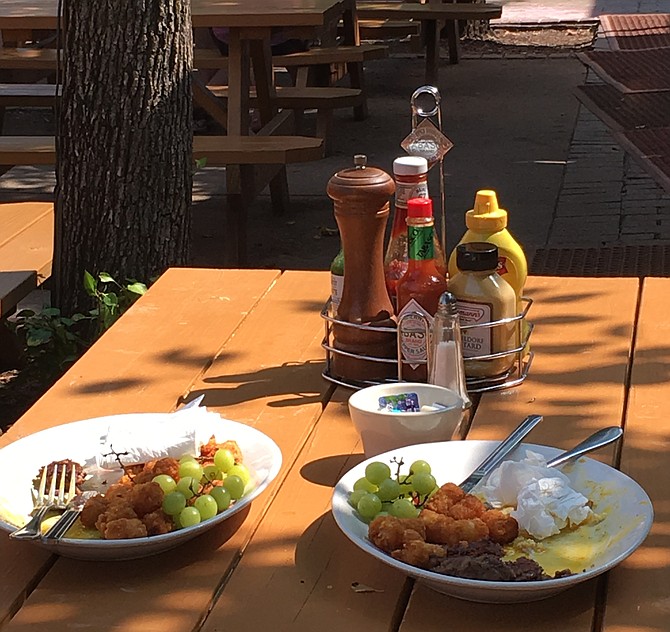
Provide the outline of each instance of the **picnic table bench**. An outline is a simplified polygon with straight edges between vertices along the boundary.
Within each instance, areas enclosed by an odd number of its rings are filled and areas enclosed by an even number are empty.
[[[24,632],[41,620],[53,632],[89,627],[99,632],[181,632],[185,630],[299,630],[437,632],[447,624],[453,632],[513,632],[542,629],[569,632],[666,630],[670,580],[666,536],[669,527],[670,479],[667,464],[670,430],[665,422],[670,351],[659,334],[670,328],[669,279],[530,277],[525,293],[535,300],[532,311],[534,362],[527,380],[515,389],[482,395],[467,435],[474,439],[502,439],[528,414],[537,413],[546,417],[528,440],[567,449],[600,427],[621,423],[626,432],[621,447],[600,452],[594,457],[619,466],[646,488],[657,510],[656,522],[644,546],[610,573],[541,602],[512,606],[464,602],[435,592],[359,550],[338,530],[330,513],[331,489],[344,472],[362,460],[362,445],[349,417],[346,404],[350,391],[323,381],[323,322],[318,314],[329,292],[329,273],[295,271],[170,269],[0,440],[0,446],[42,429],[80,419],[118,413],[168,411],[203,393],[208,408],[261,430],[275,440],[283,452],[283,468],[271,487],[253,502],[250,511],[173,550],[152,558],[116,563],[91,563],[52,557],[39,548],[0,536],[0,617],[4,632]],[[353,583],[370,590],[352,590]]]
[[[53,253],[54,208],[52,203],[40,202],[24,202],[20,203],[0,203],[0,321],[13,312],[17,304],[51,275],[51,269]]]
[[[411,20],[421,23],[421,35],[425,52],[425,84],[437,85],[439,72],[440,24],[446,22],[450,29],[449,48],[451,63],[458,63],[458,38],[456,22],[463,20],[484,20],[500,18],[502,14],[502,8],[500,4],[488,3],[483,4],[443,2],[439,0],[430,0],[424,4],[413,2],[370,2],[366,0],[357,0],[357,13],[360,20]]]
[[[259,192],[269,185],[273,208],[278,214],[289,207],[289,193],[286,163],[301,160],[314,160],[323,157],[323,139],[295,136],[292,112],[278,110],[272,72],[270,41],[273,28],[325,29],[343,19],[347,25],[348,44],[356,44],[351,39],[356,35],[353,0],[314,0],[298,3],[288,0],[247,0],[243,3],[225,3],[214,0],[194,0],[192,8],[192,23],[194,27],[225,27],[229,29],[228,56],[230,65],[228,102],[221,115],[225,121],[226,137],[219,137],[218,150],[212,136],[208,140],[203,152],[194,152],[194,158],[209,156],[208,164],[226,165],[226,200],[224,220],[227,226],[225,254],[229,264],[244,265],[246,257],[246,227],[248,206]],[[58,25],[58,2],[54,0],[39,0],[35,2],[11,0],[0,4],[0,30],[56,29]],[[252,66],[262,128],[253,138],[250,132],[248,100]],[[57,64],[57,53],[29,53],[27,63],[43,63],[38,58],[52,56],[50,63]],[[38,152],[26,152],[34,158],[48,160],[50,150]],[[0,48],[0,67],[11,67],[4,64]],[[8,59],[7,64],[15,63],[15,59]],[[0,160],[7,164],[7,156]]]

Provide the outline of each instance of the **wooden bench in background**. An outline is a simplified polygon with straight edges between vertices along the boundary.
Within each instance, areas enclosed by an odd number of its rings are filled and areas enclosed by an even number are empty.
[[[357,0],[357,13],[360,20],[388,20],[395,22],[406,20],[420,23],[422,42],[425,49],[425,83],[437,86],[439,61],[440,24],[444,23],[448,26],[449,40],[450,63],[458,63],[458,35],[457,22],[464,20],[484,20],[500,18],[502,14],[502,7],[497,4],[482,4],[447,2],[436,0],[423,4],[412,2],[369,2],[365,0]]]
[[[44,202],[0,203],[0,365],[2,369],[15,368],[20,360],[21,352],[18,342],[5,324],[5,319],[16,311],[17,305],[51,276],[54,235],[54,204]]]
[[[363,44],[359,45],[325,46],[287,55],[280,55],[272,57],[272,63],[275,68],[286,68],[293,78],[294,86],[290,93],[290,106],[281,101],[287,92],[278,100],[277,105],[299,111],[315,109],[320,113],[317,122],[318,136],[327,140],[326,132],[329,128],[333,110],[352,106],[355,120],[362,120],[368,117],[367,95],[363,70],[363,64],[369,61],[386,58],[388,54],[388,47],[377,44]],[[217,70],[228,68],[228,59],[215,50],[209,49],[194,49],[193,67],[200,69]],[[197,104],[202,107],[216,120],[225,126],[225,117],[214,104],[208,103],[209,95],[204,91],[205,87],[211,90],[211,86],[200,86],[194,83],[194,98]],[[350,88],[334,86],[335,81],[341,79],[349,74]],[[221,87],[217,86],[217,96],[222,96]]]
[[[301,136],[259,135],[253,136],[195,136],[193,144],[193,160],[206,159],[206,166],[239,165],[246,169],[255,169],[256,192],[260,191],[277,174],[277,169],[289,164],[321,159],[325,153],[323,139]],[[0,136],[0,171],[18,165],[56,165],[55,141],[53,137],[33,136]],[[226,226],[224,246],[230,265],[244,264],[246,257],[246,242],[247,206],[253,199],[254,191],[246,191],[242,200],[239,196],[228,196],[224,211]],[[272,199],[276,211],[281,212],[283,208],[277,208],[278,200]],[[292,112],[286,112],[285,121],[292,117]],[[288,204],[288,190],[282,202]]]
[[[45,202],[0,203],[0,320],[13,312],[17,304],[51,275],[54,231],[54,204]]]

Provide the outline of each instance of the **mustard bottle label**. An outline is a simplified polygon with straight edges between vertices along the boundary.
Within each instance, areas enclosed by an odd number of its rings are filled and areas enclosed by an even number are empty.
[[[403,307],[398,316],[400,343],[402,359],[414,370],[421,364],[427,362],[427,349],[428,335],[434,319],[416,300],[412,299]]]
[[[493,328],[480,327],[464,328],[493,321],[492,315],[493,311],[492,304],[488,303],[471,302],[458,300],[457,305],[461,327],[463,356],[467,358],[472,357],[493,354]]]

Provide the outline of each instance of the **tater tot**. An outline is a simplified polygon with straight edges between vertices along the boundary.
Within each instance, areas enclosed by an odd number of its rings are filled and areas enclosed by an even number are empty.
[[[126,499],[130,496],[131,486],[132,485],[119,482],[110,486],[105,494],[106,499],[111,502],[120,499]]]
[[[463,499],[451,506],[448,511],[448,515],[457,520],[466,519],[479,518],[485,513],[486,509],[483,503],[476,497],[472,495],[466,495]]]
[[[173,530],[173,525],[172,519],[161,511],[155,511],[144,515],[141,519],[147,530],[147,535],[158,535],[167,533]]]
[[[445,548],[439,545],[427,543],[420,540],[413,540],[404,544],[402,549],[395,550],[391,553],[394,558],[405,563],[422,568],[429,568],[431,556],[439,558],[444,558],[447,554]]]
[[[95,523],[95,527],[104,537],[104,533],[107,522],[113,521],[119,519],[135,519],[137,516],[132,507],[123,500],[115,499],[108,503],[106,510],[102,513],[99,516]]]
[[[96,523],[101,515],[105,512],[109,504],[107,498],[99,494],[88,499],[85,504],[80,514],[80,520],[84,527],[91,529],[96,528]]]
[[[104,539],[129,539],[147,536],[147,527],[137,518],[119,518],[106,523],[104,531],[102,534]]]
[[[425,540],[425,527],[421,520],[414,518],[398,518],[391,516],[381,516],[374,519],[369,525],[368,536],[371,542],[381,549],[389,553],[397,549],[402,548],[403,544],[412,540]]]
[[[489,530],[489,538],[494,542],[504,545],[512,542],[518,536],[519,530],[518,523],[516,519],[510,515],[506,514],[502,511],[493,509],[485,512],[481,517],[482,521],[486,524]]]
[[[419,519],[424,523],[427,543],[437,544],[445,544],[449,546],[455,546],[459,541],[457,534],[453,529],[454,519],[449,516],[429,510],[425,509],[420,514]]]
[[[474,519],[454,520],[453,528],[457,535],[459,541],[473,542],[488,538],[489,534],[489,529],[485,522],[479,518],[472,518]]]
[[[447,515],[451,506],[462,500],[465,496],[465,492],[455,484],[451,483],[447,483],[439,488],[429,499],[425,506],[425,508],[435,512]]]
[[[132,488],[130,496],[130,503],[137,516],[141,517],[149,513],[156,511],[161,508],[164,496],[162,489],[158,483],[152,482],[148,482],[136,485]]]
[[[176,459],[167,457],[156,460],[152,470],[154,476],[161,475],[170,475],[173,479],[178,480],[179,476],[179,463]]]

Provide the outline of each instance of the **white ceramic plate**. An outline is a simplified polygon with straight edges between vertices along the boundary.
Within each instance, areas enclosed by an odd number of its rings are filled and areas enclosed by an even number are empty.
[[[574,487],[595,502],[594,511],[607,515],[601,525],[610,539],[588,569],[569,577],[531,582],[508,582],[473,580],[443,575],[408,565],[393,558],[373,545],[367,538],[368,527],[358,516],[347,500],[355,481],[364,476],[365,467],[372,461],[390,462],[393,457],[402,458],[407,469],[414,460],[423,459],[430,463],[438,484],[449,482],[461,483],[499,443],[492,441],[454,441],[417,445],[396,449],[364,461],[345,474],[335,487],[332,502],[332,510],[337,524],[352,542],[384,563],[422,581],[439,592],[466,600],[493,603],[527,602],[543,599],[603,573],[617,565],[632,553],[646,538],[653,520],[653,511],[650,499],[641,487],[625,474],[596,460],[583,458],[573,465],[564,467],[562,471],[569,476]],[[521,460],[528,448],[549,458],[562,451],[552,447],[524,444],[510,455],[510,460]]]
[[[32,509],[31,484],[40,467],[50,462],[68,458],[83,463],[96,455],[101,437],[113,422],[115,430],[126,424],[129,430],[143,425],[150,427],[166,417],[163,413],[142,413],[97,418],[58,426],[19,439],[0,450],[0,528],[9,532],[22,525]],[[56,541],[40,539],[33,542],[65,557],[93,560],[118,560],[145,557],[170,549],[205,532],[241,510],[260,494],[276,476],[281,465],[281,453],[274,441],[260,431],[243,424],[211,416],[194,422],[198,436],[215,436],[217,441],[236,440],[242,451],[245,465],[249,467],[256,480],[256,487],[227,510],[197,525],[161,535],[125,540],[103,540],[63,539]]]

